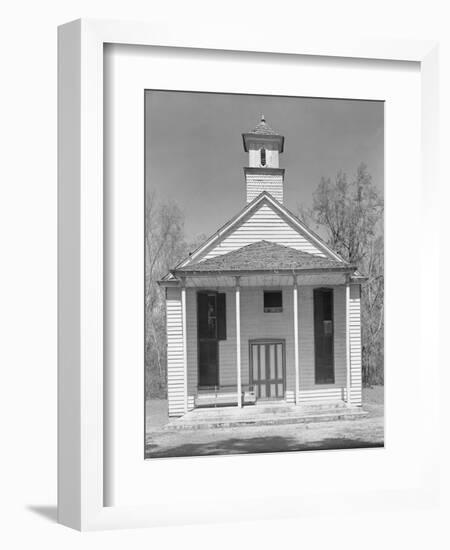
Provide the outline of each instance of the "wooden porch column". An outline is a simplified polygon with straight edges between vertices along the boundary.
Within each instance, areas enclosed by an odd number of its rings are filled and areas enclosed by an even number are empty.
[[[346,322],[346,329],[345,333],[346,339],[346,385],[347,398],[346,401],[348,406],[351,406],[351,372],[350,349],[350,287],[349,278],[347,275],[346,282],[345,292],[346,300],[345,298]]]
[[[236,319],[236,350],[237,372],[237,387],[238,401],[237,406],[242,408],[242,392],[241,369],[241,345],[240,322],[240,277],[235,277],[235,297]]]
[[[295,375],[295,401],[297,405],[299,402],[299,349],[298,326],[298,287],[297,278],[294,274],[293,291],[293,304],[294,326],[294,353]]]
[[[185,278],[181,278],[181,295],[182,317],[182,329],[183,351],[184,382],[184,410],[186,414],[188,411],[188,380],[187,357],[187,333],[186,310],[186,287]]]

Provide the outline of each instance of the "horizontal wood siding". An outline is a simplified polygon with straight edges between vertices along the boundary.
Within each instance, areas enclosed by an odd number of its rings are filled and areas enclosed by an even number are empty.
[[[204,260],[233,251],[249,244],[263,240],[273,242],[324,257],[324,253],[306,236],[302,235],[300,231],[292,226],[286,221],[268,204],[264,204],[254,212],[236,229],[225,236],[221,242],[213,246],[206,253],[201,259]]]
[[[236,374],[236,336],[235,313],[235,296],[234,289],[221,289],[220,291],[226,293],[226,310],[227,338],[218,342],[219,348],[219,382],[220,386],[236,385],[237,381]],[[188,396],[196,396],[198,387],[198,366],[197,311],[197,290],[190,287],[187,291],[187,359],[188,381]]]
[[[167,376],[168,398],[169,416],[179,416],[184,414],[184,371],[183,348],[182,314],[181,299],[181,289],[177,288],[167,288],[166,303],[166,319],[167,341]]]
[[[283,203],[283,176],[280,174],[276,174],[246,173],[246,180],[247,202],[248,203],[252,201],[264,191],[269,192],[278,202]]]
[[[243,384],[249,384],[249,341],[255,339],[280,339],[285,340],[286,378],[286,390],[295,390],[294,338],[293,311],[293,287],[282,287],[283,311],[279,313],[264,313],[263,300],[264,288],[241,288],[241,351]]]
[[[227,322],[227,339],[219,342],[219,381],[221,386],[237,386],[236,341],[236,313],[235,291],[228,289],[226,292],[226,304],[227,312],[226,316]],[[243,320],[241,315],[241,342],[242,340],[242,326]],[[241,301],[242,299],[242,289],[241,291]],[[241,304],[241,312],[242,310],[242,302]],[[241,380],[244,380],[243,375]]]
[[[345,285],[334,286],[334,324],[335,384],[315,384],[314,355],[313,286],[299,286],[299,339],[300,401],[340,400],[346,398]],[[249,383],[249,340],[265,338],[278,338],[286,340],[286,390],[292,393],[295,389],[295,380],[293,322],[293,287],[282,287],[283,299],[283,313],[263,313],[263,287],[241,287],[241,345],[242,381],[243,387]],[[183,413],[181,303],[179,289],[167,289],[177,294],[176,299],[168,300],[168,333],[169,381],[169,413]],[[227,339],[219,342],[219,380],[221,386],[236,386],[236,336],[235,313],[235,289],[218,289],[226,293],[227,319]],[[360,313],[359,285],[351,285],[351,343],[352,402],[356,405],[361,404],[361,366]],[[187,340],[188,396],[197,395],[198,376],[197,341],[197,321],[196,288],[188,288],[187,293]],[[169,325],[169,311],[172,319]]]
[[[287,344],[286,355],[286,362],[290,364],[287,369],[287,389],[295,390],[295,376],[293,352],[293,333],[292,288],[283,288],[283,313],[263,313],[263,288],[241,288],[241,357],[242,381],[243,387],[249,383],[249,340],[266,337],[285,339]],[[237,386],[236,345],[235,298],[235,290],[229,289],[219,289],[226,294],[227,318],[227,339],[219,342],[219,381],[221,386]],[[197,333],[196,310],[194,306],[196,302],[196,289],[188,289],[187,294],[188,313],[187,318],[188,358],[188,395],[195,395],[197,391]]]
[[[345,312],[345,285],[329,287],[334,289],[334,366],[335,380],[334,384],[315,384],[315,375],[314,334],[314,319],[313,286],[299,286],[300,301],[299,306],[299,354],[300,388],[299,396],[300,402],[314,400],[336,400],[344,398],[346,385],[346,362],[345,357],[346,353],[345,330],[346,317]]]
[[[354,405],[362,405],[362,382],[361,333],[361,285],[356,285],[350,285],[350,351],[351,373],[351,403]]]

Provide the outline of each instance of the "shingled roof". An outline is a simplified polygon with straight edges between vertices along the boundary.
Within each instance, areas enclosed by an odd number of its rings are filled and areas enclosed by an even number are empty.
[[[326,270],[351,272],[357,268],[347,263],[318,256],[274,243],[263,240],[248,245],[223,255],[217,256],[198,263],[193,263],[177,269],[172,272],[181,274],[198,273],[236,272],[261,271],[273,272],[286,271],[321,271]]]
[[[272,129],[267,123],[264,116],[265,115],[261,115],[261,120],[254,129],[249,132],[249,133],[253,134],[272,135],[280,135]]]

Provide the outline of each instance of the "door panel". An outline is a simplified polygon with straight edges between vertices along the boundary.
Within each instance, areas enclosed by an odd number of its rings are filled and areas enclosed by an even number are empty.
[[[283,376],[283,348],[282,344],[278,344],[276,347],[276,354],[277,374],[277,378],[282,380]]]
[[[256,397],[260,399],[279,399],[284,398],[285,384],[285,376],[283,345],[285,345],[281,342],[250,342],[251,370],[251,378],[250,382],[254,387],[256,393]]]
[[[259,378],[258,355],[257,351],[252,354],[252,377],[250,377],[254,380],[256,380]]]
[[[214,386],[218,385],[218,344],[217,340],[199,340],[199,386]]]
[[[269,348],[269,356],[270,374],[270,378],[275,380],[276,376],[276,372],[275,351],[275,345],[270,345]]]
[[[266,347],[264,346],[259,346],[258,352],[259,354],[259,379],[264,382],[267,378],[266,373]]]

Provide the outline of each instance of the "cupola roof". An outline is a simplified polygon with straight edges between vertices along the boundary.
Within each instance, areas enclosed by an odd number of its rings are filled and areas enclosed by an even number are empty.
[[[280,135],[271,128],[267,123],[263,114],[261,115],[261,119],[260,121],[254,129],[249,132],[250,134],[269,135]]]

